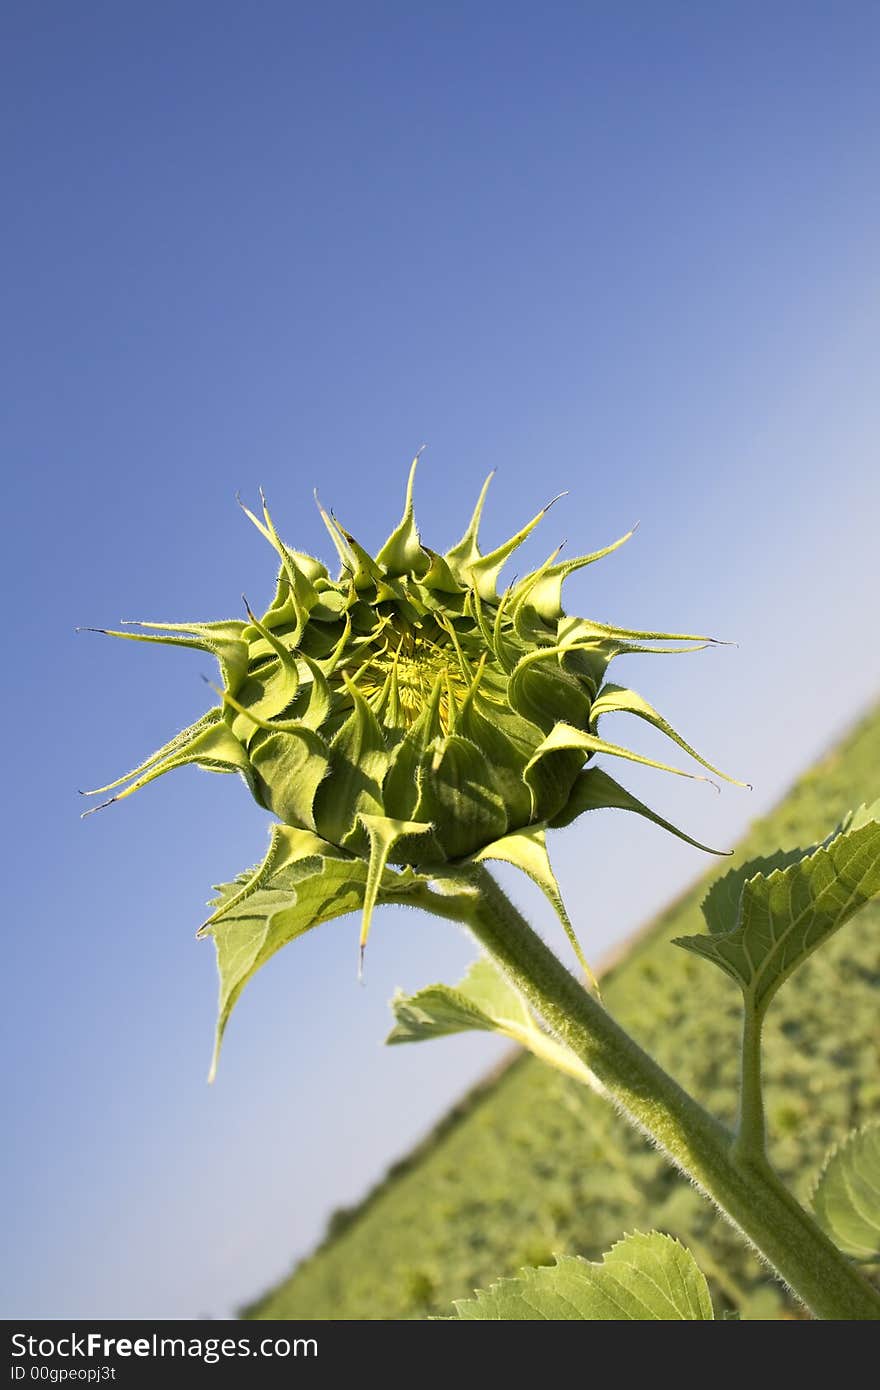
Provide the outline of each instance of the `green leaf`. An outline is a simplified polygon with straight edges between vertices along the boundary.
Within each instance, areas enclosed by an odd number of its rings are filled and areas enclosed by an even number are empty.
[[[271,879],[287,867],[303,860],[321,858],[327,855],[341,857],[340,852],[306,829],[301,829],[275,824],[270,828],[270,844],[263,861],[249,874],[239,875],[235,883],[218,889],[221,895],[215,910],[202,924],[195,935],[200,939],[209,934],[214,923],[225,917],[229,918],[233,910],[259,889],[269,884]]]
[[[700,907],[711,935],[722,936],[729,931],[737,916],[744,887],[748,881],[760,875],[766,878],[776,871],[801,862],[814,848],[797,847],[787,850],[779,850],[770,855],[757,857],[731,869],[712,884]]]
[[[880,890],[880,801],[851,814],[825,842],[811,851],[782,855],[780,865],[768,873],[754,873],[754,863],[734,871],[708,897],[703,906],[710,934],[677,939],[676,944],[715,963],[740,984],[748,1005],[761,1013],[790,974]],[[735,919],[730,912],[738,887],[740,891]]]
[[[648,1234],[636,1232],[616,1243],[600,1263],[591,1263],[579,1257],[557,1256],[555,1266],[523,1269],[517,1277],[495,1283],[487,1290],[479,1290],[473,1300],[459,1300],[454,1304],[458,1319],[483,1320],[715,1320],[706,1280],[689,1251],[675,1239],[655,1231]]]
[[[391,1003],[397,1024],[385,1041],[389,1044],[419,1041],[469,1031],[501,1032],[511,1036],[513,1032],[521,1033],[536,1027],[528,1007],[522,997],[487,957],[481,957],[473,964],[457,987],[432,985],[409,996],[398,990]]]
[[[880,1261],[880,1122],[876,1122],[854,1132],[829,1154],[814,1193],[813,1204],[817,1220],[840,1249],[854,1258],[870,1262]]]
[[[471,967],[456,988],[440,984],[429,986],[410,996],[398,990],[390,1004],[397,1023],[385,1040],[389,1044],[417,1042],[469,1031],[485,1031],[497,1033],[524,1047],[542,1060],[596,1090],[602,1089],[592,1074],[567,1048],[546,1033],[532,1014],[526,1001],[489,958],[481,957]]]
[[[307,831],[275,825],[267,857],[255,872],[220,888],[214,911],[199,933],[214,936],[220,979],[219,1012],[211,1078],[215,1076],[222,1037],[232,1011],[248,981],[279,949],[317,925],[360,909],[364,902],[368,870],[367,861],[347,855]],[[408,893],[424,892],[425,880],[406,869],[399,874],[386,869],[381,875],[375,899],[381,903],[406,901]]]

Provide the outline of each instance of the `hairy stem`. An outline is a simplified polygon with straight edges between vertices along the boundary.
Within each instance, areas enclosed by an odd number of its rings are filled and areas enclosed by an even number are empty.
[[[485,869],[478,869],[471,882],[479,891],[467,900],[467,922],[473,934],[560,1039],[600,1081],[621,1111],[665,1152],[671,1160],[705,1192],[818,1318],[840,1320],[880,1320],[880,1296],[829,1240],[781,1182],[764,1157],[738,1151],[735,1138],[672,1079],[579,984],[523,918]],[[432,910],[461,918],[464,901],[460,899],[445,910],[436,900]]]

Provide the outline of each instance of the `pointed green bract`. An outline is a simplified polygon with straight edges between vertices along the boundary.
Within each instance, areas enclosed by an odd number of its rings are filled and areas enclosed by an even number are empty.
[[[526,578],[523,585],[528,585],[534,579],[528,590],[528,606],[545,622],[556,621],[562,614],[562,590],[565,579],[580,569],[586,567],[611,554],[633,537],[635,527],[614,542],[593,553],[556,564],[552,564]]]
[[[161,748],[157,750],[136,767],[113,781],[82,794],[89,796],[101,795],[118,787],[137,782],[141,775],[158,764],[163,763],[175,753],[186,747],[191,747],[198,735],[222,719],[222,711],[218,709],[209,711],[193,724],[176,735]]]
[[[575,1256],[556,1256],[555,1266],[523,1269],[515,1278],[502,1280],[486,1290],[478,1290],[473,1299],[455,1301],[457,1319],[484,1320],[715,1320],[707,1282],[689,1251],[673,1238],[655,1231],[647,1234],[636,1232],[623,1238],[596,1264]]]
[[[378,899],[382,878],[391,855],[400,842],[411,838],[420,839],[432,833],[432,826],[424,823],[392,819],[360,812],[358,818],[368,835],[369,841],[368,871],[365,884],[360,947],[362,955],[368,938],[373,910]]]
[[[253,790],[254,785],[253,766],[244,749],[227,724],[223,722],[220,710],[213,710],[176,737],[127,776],[86,795],[97,794],[115,787],[122,787],[110,799],[91,809],[97,810],[127,797],[169,771],[185,766],[195,765],[209,771],[229,773],[240,772]]]
[[[546,843],[546,834],[544,825],[536,825],[512,833],[485,847],[474,856],[475,862],[491,860],[506,862],[520,869],[540,887],[557,914],[581,967],[593,987],[597,987],[595,976],[587,961],[565,906],[559,886],[550,864]]]
[[[515,535],[488,554],[473,560],[467,568],[468,575],[481,600],[491,602],[497,599],[496,587],[498,578],[502,568],[513,553],[527,538],[540,522],[553,503],[552,501],[539,512]]]
[[[494,858],[512,863],[536,880],[555,908],[583,967],[588,969],[547,856],[545,831],[601,804],[629,810],[672,828],[588,764],[601,755],[677,770],[603,739],[595,728],[603,713],[626,709],[703,761],[645,700],[605,679],[610,662],[627,651],[680,651],[670,644],[710,640],[677,633],[648,632],[565,615],[561,595],[565,577],[615,551],[632,533],[591,554],[560,561],[557,547],[543,564],[499,592],[505,566],[540,524],[547,506],[504,542],[483,552],[479,530],[491,473],[460,541],[444,554],[425,545],[416,523],[414,494],[418,454],[409,472],[402,517],[375,556],[319,502],[319,511],[341,566],[336,577],[318,560],[290,547],[281,537],[262,492],[258,509],[242,509],[274,554],[277,584],[263,612],[244,601],[245,617],[208,623],[146,623],[114,634],[130,640],[199,650],[218,659],[222,679],[217,706],[122,778],[100,790],[118,801],[175,768],[188,765],[240,774],[257,801],[312,850],[304,857],[273,861],[231,888],[221,916],[211,918],[224,980],[223,1018],[245,977],[284,942],[354,904],[361,912],[365,940],[374,906],[399,868],[421,883],[460,883],[459,871]],[[287,892],[293,899],[286,917],[279,895]]]
[[[700,764],[723,779],[744,788],[748,785],[728,776],[706,760],[680,736],[664,718],[645,700],[634,691],[612,684],[606,684],[600,691],[591,708],[591,727],[596,728],[599,719],[604,713],[623,712],[632,714],[648,723],[674,742]]]
[[[507,813],[501,797],[492,791],[490,770],[486,758],[476,745],[456,735],[450,735],[437,741],[435,747],[424,757],[419,774],[419,797],[416,809],[417,819],[434,824],[436,840],[442,847],[446,859],[457,860],[474,853],[483,845],[501,837],[507,828]]]
[[[708,780],[703,777],[636,753],[620,745],[611,743],[591,733],[559,722],[541,743],[526,766],[524,774],[526,782],[533,787],[538,786],[538,777],[548,762],[551,767],[559,765],[560,755],[581,754],[579,765],[595,753],[602,753],[680,776],[702,781]],[[562,812],[560,807],[547,819],[554,819]],[[575,784],[572,777],[569,793]]]
[[[810,851],[787,853],[766,873],[764,864],[747,865],[733,872],[726,887],[716,886],[703,905],[710,934],[677,939],[676,944],[715,963],[740,985],[748,1005],[760,1015],[776,992],[799,965],[856,914],[860,907],[880,892],[880,801],[849,815],[824,843]],[[735,917],[729,914],[738,890]]]
[[[409,574],[423,573],[429,568],[430,562],[421,546],[414,516],[413,489],[416,470],[419,458],[418,453],[412,463],[408,480],[404,513],[400,523],[377,555],[377,564],[389,577],[401,577]]]
[[[326,750],[317,733],[304,727],[275,734],[266,734],[250,748],[250,758],[263,804],[288,825],[313,831],[317,829],[314,807],[316,795],[328,771]]]
[[[719,856],[729,852],[714,849],[696,840],[652,810],[613,779],[603,769],[592,767],[581,772],[572,787],[571,793],[563,811],[550,822],[550,828],[562,828],[586,812],[599,809],[620,809],[638,814],[698,849]]]
[[[331,842],[342,846],[358,829],[357,819],[360,813],[382,814],[381,786],[388,766],[389,756],[383,732],[373,712],[361,694],[346,677],[345,684],[353,702],[352,713],[327,747],[328,774],[316,805],[316,829]]]
[[[468,570],[473,563],[480,558],[478,539],[483,510],[489,486],[494,475],[494,469],[485,479],[470,521],[461,539],[445,556],[446,564],[458,575]]]
[[[880,1264],[880,1122],[874,1122],[852,1133],[828,1155],[813,1196],[813,1207],[817,1219],[830,1237],[843,1252],[860,1261]]]

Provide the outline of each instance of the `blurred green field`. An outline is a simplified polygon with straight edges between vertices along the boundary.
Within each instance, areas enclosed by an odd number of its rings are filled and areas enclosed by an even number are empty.
[[[736,1309],[749,1319],[798,1316],[784,1295],[728,1225],[599,1098],[529,1057],[521,1057],[497,1077],[470,1094],[415,1152],[396,1166],[359,1207],[334,1215],[322,1246],[265,1296],[243,1311],[243,1317],[297,1319],[408,1319],[449,1313],[451,1301],[526,1264],[548,1263],[556,1251],[596,1257],[626,1230],[660,1227],[688,1243],[710,1280],[717,1310]],[[772,1158],[803,1201],[829,1145],[880,1110],[880,906],[877,899],[787,983],[770,1012],[766,1035],[767,1106]],[[738,1049],[738,991],[718,970],[669,944],[669,938],[703,930],[699,904],[717,868],[659,917],[603,979],[603,996],[609,1009],[681,1082],[721,1117],[733,1120]],[[809,844],[825,835],[848,808],[880,796],[880,708],[804,776],[770,815],[755,823],[727,867],[778,848]]]

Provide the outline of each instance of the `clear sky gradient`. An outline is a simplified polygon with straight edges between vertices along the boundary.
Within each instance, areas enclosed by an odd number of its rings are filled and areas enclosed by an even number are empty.
[[[391,991],[458,977],[473,949],[450,925],[384,910],[375,919],[364,989],[356,985],[356,920],[328,925],[287,950],[247,989],[231,1027],[217,1085],[206,1087],[216,990],[211,946],[193,940],[211,886],[262,857],[267,819],[237,780],[184,771],[83,823],[76,789],[116,777],[206,708],[204,658],[72,632],[76,624],[239,616],[242,590],[258,605],[272,594],[273,555],[233,502],[264,487],[289,543],[331,558],[311,489],[371,548],[398,520],[409,458],[427,440],[416,504],[426,542],[441,550],[458,538],[485,472],[498,467],[485,517],[493,545],[566,487],[517,570],[566,540],[569,554],[600,546],[641,520],[634,542],[570,583],[570,609],[630,626],[705,631],[740,643],[689,657],[633,658],[620,670],[711,759],[756,786],[752,794],[632,771],[622,780],[701,839],[727,846],[880,691],[877,627],[880,10],[875,3],[327,3],[13,3],[2,15],[5,713],[5,1255],[3,1316],[222,1316],[276,1279],[318,1238],[330,1209],[355,1200],[498,1055],[489,1038],[384,1051]],[[610,813],[558,835],[554,859],[572,914],[594,960],[705,867],[703,856],[652,828]],[[537,894],[517,885],[517,898],[553,933]],[[649,730],[625,729],[635,747],[660,748]]]

